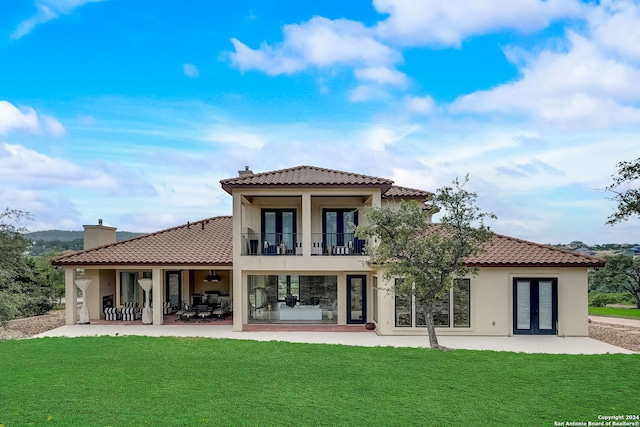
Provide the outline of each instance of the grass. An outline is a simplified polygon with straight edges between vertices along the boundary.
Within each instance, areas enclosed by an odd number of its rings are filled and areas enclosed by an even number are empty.
[[[589,306],[589,315],[615,317],[635,319],[640,319],[640,309],[634,308],[625,308],[603,307],[593,307]]]
[[[640,376],[640,355],[553,355],[461,350],[442,352],[425,349],[379,347],[375,348],[324,345],[166,337],[130,337],[48,338],[0,342],[0,426],[266,426],[343,425],[347,426],[480,425],[551,425],[555,422],[578,421],[597,421],[598,415],[637,414],[640,403],[637,393],[637,380]]]

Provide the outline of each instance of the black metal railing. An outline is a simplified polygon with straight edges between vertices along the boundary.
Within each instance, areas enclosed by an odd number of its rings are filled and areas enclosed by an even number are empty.
[[[311,255],[339,256],[348,255],[361,255],[365,254],[365,248],[366,244],[365,240],[356,238],[353,233],[312,233],[312,242]]]
[[[242,238],[243,243],[242,250],[242,255],[294,255],[302,255],[302,239],[300,234],[294,233],[243,233]]]
[[[289,256],[298,256],[303,254],[302,235],[297,233],[254,233],[242,233],[242,255]],[[311,250],[311,256],[338,256],[361,255],[365,254],[366,240],[356,238],[353,233],[312,233]]]

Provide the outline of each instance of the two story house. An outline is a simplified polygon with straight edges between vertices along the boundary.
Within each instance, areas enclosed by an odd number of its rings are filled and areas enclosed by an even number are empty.
[[[77,275],[92,279],[86,294],[88,311],[93,319],[104,317],[104,306],[124,307],[145,302],[144,293],[136,281],[147,277],[155,307],[180,307],[182,303],[195,304],[211,299],[228,302],[233,312],[233,329],[239,331],[262,325],[312,325],[334,330],[373,324],[379,334],[427,334],[419,301],[393,294],[393,283],[386,283],[377,268],[367,262],[366,247],[375,243],[356,238],[354,229],[366,219],[366,209],[407,200],[427,201],[430,192],[397,186],[389,179],[310,166],[298,167],[255,174],[247,167],[235,177],[220,181],[223,188],[233,199],[233,216],[214,217],[116,243],[114,228],[101,226],[84,226],[88,247],[83,251],[59,257],[54,263],[65,268],[67,296],[75,296]],[[480,275],[461,279],[441,303],[434,318],[441,334],[487,335],[546,334],[588,336],[587,307],[587,268],[603,266],[602,260],[496,234],[486,253],[467,262],[480,268]],[[152,324],[163,324],[165,310],[153,308]],[[67,324],[77,323],[77,307],[68,306]]]

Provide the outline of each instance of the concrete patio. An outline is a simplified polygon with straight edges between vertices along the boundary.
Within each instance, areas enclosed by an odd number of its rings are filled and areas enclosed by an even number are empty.
[[[372,331],[360,332],[265,331],[255,332],[233,332],[231,325],[203,325],[195,326],[183,324],[154,326],[150,325],[122,325],[92,324],[90,325],[68,325],[37,335],[36,338],[50,337],[115,336],[137,335],[142,336],[167,336],[236,339],[263,341],[281,341],[301,343],[334,344],[359,346],[430,347],[427,336],[381,336]],[[521,335],[509,337],[479,336],[444,336],[438,337],[440,344],[453,349],[487,350],[532,353],[565,354],[600,354],[613,353],[634,354],[631,351],[586,337],[530,336]]]

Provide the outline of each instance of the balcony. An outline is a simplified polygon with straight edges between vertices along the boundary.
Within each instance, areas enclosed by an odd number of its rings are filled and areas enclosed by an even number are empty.
[[[302,255],[302,236],[297,233],[258,233],[253,232],[241,234],[243,243],[241,255],[285,256],[291,256]]]
[[[243,243],[242,248],[241,255],[246,256],[298,256],[303,255],[302,235],[298,233],[242,233],[242,239]],[[312,233],[311,240],[311,256],[336,256],[365,255],[366,240],[356,238],[352,233]]]
[[[311,255],[335,256],[364,255],[365,251],[366,241],[355,237],[354,233],[312,233],[312,242]]]

